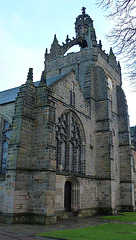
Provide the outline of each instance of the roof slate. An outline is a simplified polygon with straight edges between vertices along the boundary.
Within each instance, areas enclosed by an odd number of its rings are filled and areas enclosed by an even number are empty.
[[[18,87],[14,88],[3,91],[0,92],[0,105],[2,104],[11,103],[9,102],[14,102],[17,96],[18,91],[19,93],[19,88],[21,87]],[[46,79],[46,83],[48,87],[49,86],[53,83],[57,81],[65,75],[67,74],[63,74],[49,78]],[[41,81],[36,81],[38,82],[34,82],[34,84],[37,88],[38,86],[40,82]]]

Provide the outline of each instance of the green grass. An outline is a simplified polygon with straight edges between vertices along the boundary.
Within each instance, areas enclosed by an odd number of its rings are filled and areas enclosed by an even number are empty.
[[[122,213],[118,214],[120,215],[114,216],[108,216],[100,217],[100,219],[114,220],[126,222],[136,222],[136,212],[124,212]]]
[[[110,223],[106,223],[108,224],[103,224],[101,225],[88,227],[84,228],[69,230],[65,230],[50,232],[46,232],[35,235],[37,236],[41,236],[48,237],[71,240],[136,240],[136,225],[126,224]]]

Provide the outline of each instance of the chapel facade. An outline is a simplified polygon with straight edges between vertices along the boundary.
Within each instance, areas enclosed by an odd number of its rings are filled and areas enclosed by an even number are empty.
[[[80,217],[86,217],[98,213],[113,214],[119,211],[133,211],[135,206],[134,185],[134,173],[131,147],[129,119],[125,95],[122,89],[121,68],[111,48],[109,55],[103,51],[101,41],[97,42],[95,30],[93,26],[93,21],[89,15],[85,13],[85,8],[82,8],[82,13],[76,19],[75,25],[76,37],[70,40],[68,34],[65,43],[59,44],[55,34],[50,51],[46,49],[45,56],[45,67],[42,73],[41,80],[37,82],[33,82],[33,68],[29,69],[26,83],[16,88],[0,92],[0,201],[0,221],[19,223],[40,223],[44,224],[55,223],[58,218],[67,218],[70,213]],[[67,50],[76,45],[80,46],[80,52],[66,54]]]

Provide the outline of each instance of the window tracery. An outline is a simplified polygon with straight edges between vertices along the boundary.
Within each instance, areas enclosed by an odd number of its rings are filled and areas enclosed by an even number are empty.
[[[72,172],[77,173],[83,173],[84,171],[83,154],[81,134],[80,128],[78,123],[77,120],[72,112],[66,112],[59,117],[56,131],[57,145],[57,169],[59,170]]]
[[[1,166],[1,173],[4,174],[6,170],[7,160],[8,152],[8,148],[9,142],[11,135],[11,127],[10,123],[6,120],[4,120],[3,124],[2,139],[2,151]]]

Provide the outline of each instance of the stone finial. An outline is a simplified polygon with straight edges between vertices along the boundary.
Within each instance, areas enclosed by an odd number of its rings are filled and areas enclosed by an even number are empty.
[[[28,82],[32,81],[33,83],[33,68],[29,68],[28,74],[27,77],[27,82]]]
[[[121,70],[120,62],[118,60],[118,66]]]
[[[56,43],[58,44],[58,41],[55,33],[54,36],[53,44]]]
[[[44,71],[46,70],[42,71],[41,79],[41,83],[42,82],[46,83],[46,71]]]
[[[40,86],[46,85],[46,71],[44,71],[46,70],[42,71],[41,79],[39,85]]]
[[[110,54],[108,55],[113,55],[114,57],[114,54],[111,46],[110,48]]]
[[[100,39],[99,42],[99,48],[102,49],[102,43]]]
[[[67,35],[66,38],[66,42],[67,44],[70,40],[69,35]]]
[[[53,43],[52,43],[50,51],[50,57],[53,58],[54,58],[61,55],[61,46],[59,44],[55,33],[54,38]],[[45,56],[47,57],[47,53]]]
[[[83,6],[81,10],[83,15],[85,15],[85,12],[86,8],[84,7]]]
[[[113,52],[112,47],[110,48],[109,59],[109,63],[112,67],[116,67],[117,65],[116,57],[115,56]]]

